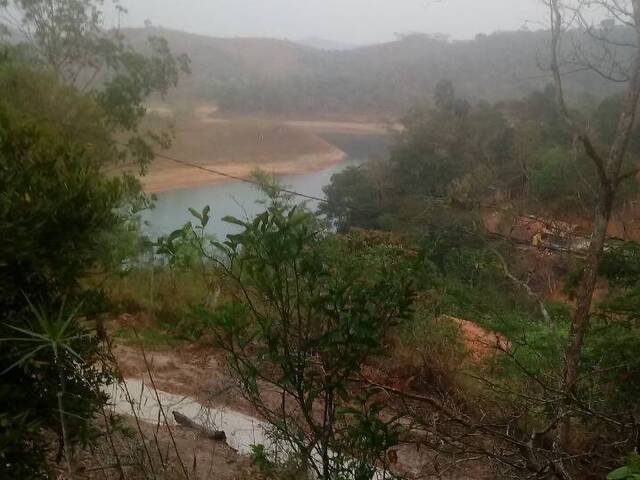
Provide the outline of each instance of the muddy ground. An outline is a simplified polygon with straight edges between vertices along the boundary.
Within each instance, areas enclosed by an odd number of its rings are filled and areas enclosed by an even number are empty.
[[[260,417],[248,402],[243,398],[232,377],[225,367],[223,356],[210,346],[187,344],[174,348],[146,352],[146,362],[139,347],[119,345],[113,349],[123,376],[128,379],[142,380],[146,385],[151,386],[151,375],[157,389],[175,396],[184,396],[187,402],[197,402],[201,406],[226,417],[222,421],[232,437],[231,445],[237,446],[232,418],[238,414],[250,416],[260,423]],[[418,478],[428,472],[434,474],[434,465],[447,463],[445,459],[439,459],[436,453],[423,446],[411,444],[397,446],[391,454],[398,458],[393,468],[408,478]],[[246,468],[247,457],[217,447],[207,446],[210,442],[191,432],[182,432],[181,436],[184,440],[185,457],[197,457],[200,465],[222,462],[235,468]],[[477,361],[487,356],[494,356],[498,349],[506,346],[503,339],[465,320],[451,318],[447,320],[458,325],[470,353],[471,360]],[[473,463],[462,465],[438,478],[472,479],[490,478],[483,463]],[[411,388],[415,383],[406,369],[401,372],[396,370],[390,372],[378,370],[373,373],[376,380],[389,385]],[[267,401],[279,402],[281,397],[278,392],[265,390]],[[205,417],[190,407],[183,409],[197,419]],[[238,478],[232,476],[218,478]],[[222,457],[220,452],[226,452]],[[190,453],[195,447],[194,454]]]

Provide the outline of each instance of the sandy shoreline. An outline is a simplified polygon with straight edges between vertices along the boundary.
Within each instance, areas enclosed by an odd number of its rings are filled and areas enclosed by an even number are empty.
[[[296,128],[319,134],[326,133],[355,134],[362,135],[388,135],[392,132],[396,131],[400,131],[402,127],[397,124],[370,123],[366,123],[342,121],[301,120],[287,120],[283,122],[286,125]]]
[[[204,170],[208,168],[236,177],[247,178],[258,169],[277,175],[294,175],[320,171],[346,160],[347,154],[324,138],[322,134],[367,135],[389,135],[389,126],[376,123],[360,123],[356,122],[245,117],[229,118],[213,116],[210,108],[201,107],[190,114],[176,117],[175,136],[170,149],[163,155],[159,155],[151,165],[146,175],[140,179],[144,190],[149,193],[156,193],[224,183],[235,180]],[[154,120],[162,126],[166,119],[162,115]],[[194,166],[185,165],[179,162],[186,162]],[[172,162],[171,157],[180,160]]]
[[[235,162],[223,162],[217,161],[210,163],[198,163],[202,167],[220,171],[233,176],[247,178],[258,169],[274,175],[292,175],[309,173],[322,170],[345,161],[347,156],[342,150],[334,149],[328,152],[307,154],[294,159],[284,161],[250,162],[239,163]],[[151,168],[146,176],[140,178],[144,191],[148,193],[156,193],[231,182],[235,180],[204,171],[200,168],[183,166],[177,164],[172,168]]]
[[[318,134],[330,133],[368,135],[388,135],[394,132],[400,132],[404,127],[398,123],[382,123],[328,120],[290,119],[275,119],[270,116],[270,121],[278,121],[280,124]],[[200,115],[199,119],[204,123],[211,124],[229,124],[235,121],[250,120],[255,121],[257,117],[217,117]]]

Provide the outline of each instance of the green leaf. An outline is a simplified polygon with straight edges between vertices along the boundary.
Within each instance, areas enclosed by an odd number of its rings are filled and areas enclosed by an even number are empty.
[[[218,241],[212,241],[211,244],[212,245],[222,251],[227,252],[229,249],[230,248]]]
[[[184,229],[180,229],[172,232],[167,239],[167,242],[170,243],[179,238],[184,236]]]
[[[232,216],[226,216],[222,218],[223,222],[232,224],[240,226],[246,227],[246,224],[240,220]]]
[[[625,480],[631,478],[631,470],[628,466],[624,466],[617,469],[612,472],[607,476],[607,480]]]
[[[22,365],[39,352],[47,347],[47,345],[40,345],[40,346],[29,351],[24,355],[0,373],[0,376],[4,375],[11,370],[17,367]]]
[[[203,216],[197,211],[193,208],[189,208],[188,210],[191,214],[193,216],[202,222],[203,218]]]
[[[203,208],[202,215],[201,213],[202,217],[201,223],[203,228],[207,226],[209,222],[210,218],[210,213],[211,209],[209,205],[208,205]]]

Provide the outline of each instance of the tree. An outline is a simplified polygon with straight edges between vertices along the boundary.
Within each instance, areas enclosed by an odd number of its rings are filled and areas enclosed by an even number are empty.
[[[346,231],[351,227],[374,229],[379,229],[383,227],[381,217],[384,213],[385,207],[384,197],[386,193],[384,187],[377,185],[373,176],[374,170],[371,164],[364,168],[350,167],[339,173],[332,176],[330,184],[323,189],[327,199],[325,203],[320,204],[319,211],[334,221],[338,231],[342,232]],[[378,167],[384,169],[383,165]]]
[[[64,457],[70,463],[70,450],[75,443],[88,441],[93,436],[90,420],[107,401],[100,387],[112,377],[99,360],[101,351],[95,334],[80,325],[78,318],[83,312],[80,307],[83,296],[80,280],[96,264],[103,246],[100,241],[103,234],[115,228],[123,219],[117,211],[127,200],[127,187],[119,178],[104,178],[100,161],[85,144],[72,141],[61,128],[38,119],[26,118],[21,111],[22,104],[14,106],[7,97],[0,101],[0,188],[3,194],[0,200],[0,232],[3,242],[0,254],[0,421],[3,427],[0,436],[1,455],[0,476],[16,475],[20,478],[38,478],[44,475],[47,448],[43,439],[46,431],[54,431],[59,440],[58,460]],[[55,95],[56,88],[49,77],[50,92]],[[28,78],[38,84],[38,74],[33,74]]]
[[[439,81],[436,85],[434,92],[434,105],[440,110],[444,112],[452,112],[455,104],[455,89],[452,82],[447,79]]]
[[[50,71],[60,83],[72,86],[82,93],[92,93],[107,115],[105,120],[110,131],[122,137],[119,156],[121,160],[130,159],[137,161],[142,171],[153,158],[152,147],[167,147],[170,139],[164,132],[140,131],[140,123],[146,112],[144,102],[151,93],[165,95],[169,89],[176,86],[181,73],[188,73],[190,60],[186,55],[173,55],[164,37],[152,36],[148,37],[147,54],[134,51],[118,31],[109,31],[105,28],[102,9],[105,0],[0,0],[0,18],[22,34],[31,53],[30,58],[36,66]],[[117,10],[124,11],[117,0],[112,2]]]
[[[585,17],[587,7],[580,2],[549,0],[552,39],[551,60],[551,71],[553,75],[558,112],[597,169],[599,183],[598,188],[598,197],[595,207],[590,247],[585,262],[565,354],[565,368],[562,388],[565,396],[559,414],[562,420],[559,435],[561,446],[569,448],[571,412],[568,407],[571,398],[576,395],[580,374],[580,359],[586,334],[589,327],[592,301],[607,235],[607,230],[621,182],[631,174],[621,171],[629,149],[629,144],[635,124],[640,98],[640,0],[619,1],[599,0],[594,3],[604,8],[610,17],[620,19],[635,29],[635,37],[628,46],[634,49],[634,57],[629,71],[621,71],[621,66],[612,55],[604,56],[604,62],[611,66],[610,76],[620,75],[626,76],[627,86],[622,109],[616,121],[617,126],[607,149],[599,149],[591,133],[576,122],[567,105],[564,92],[563,75],[560,62],[560,44],[563,33],[570,27],[583,28],[587,34],[595,35],[604,51],[611,51],[608,47],[615,44],[616,39],[608,37],[606,31],[595,32]],[[586,59],[589,68],[601,73],[605,65]],[[565,18],[565,13],[572,14]],[[564,18],[570,19],[568,24]]]
[[[365,361],[381,351],[386,332],[409,315],[413,291],[395,263],[392,252],[376,251],[355,252],[336,239],[323,235],[313,215],[297,207],[272,205],[252,221],[226,220],[241,227],[241,232],[232,236],[223,244],[216,243],[221,259],[212,252],[207,254],[224,273],[234,297],[234,303],[223,310],[199,312],[218,328],[217,343],[227,354],[228,364],[238,381],[244,395],[270,425],[275,443],[298,468],[298,476],[310,471],[322,479],[371,479],[376,467],[386,465],[385,453],[397,440],[393,421],[385,420],[380,412],[381,406],[366,394],[357,395],[351,387],[351,382],[358,377]],[[198,214],[206,225],[206,214]]]
[[[174,57],[163,39],[153,39],[149,56],[138,54],[101,29],[100,1],[32,1],[0,2],[1,12],[20,12],[20,25],[31,41],[30,48],[8,46],[0,68],[0,160],[0,233],[3,237],[0,261],[0,477],[47,478],[48,436],[53,432],[58,438],[57,460],[65,459],[71,477],[73,449],[95,438],[94,419],[107,401],[102,387],[114,378],[105,355],[99,328],[91,329],[79,319],[92,311],[82,279],[106,260],[114,262],[112,234],[127,229],[134,210],[147,202],[136,179],[130,175],[108,176],[104,172],[126,159],[135,159],[142,169],[153,157],[152,142],[167,145],[167,135],[142,131],[139,124],[145,113],[144,99],[153,92],[165,93],[176,81],[184,62]]]

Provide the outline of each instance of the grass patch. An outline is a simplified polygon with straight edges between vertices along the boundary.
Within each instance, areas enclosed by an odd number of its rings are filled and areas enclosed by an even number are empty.
[[[188,271],[161,266],[146,266],[129,272],[125,275],[110,278],[101,284],[101,289],[111,302],[111,312],[118,314],[126,313],[130,314],[145,313],[151,318],[142,326],[138,326],[138,332],[141,340],[150,347],[154,346],[158,347],[173,346],[184,341],[198,341],[209,327],[203,319],[194,314],[194,310],[201,308],[214,308],[223,297],[216,278],[211,271],[205,273],[197,269]],[[116,330],[116,337],[126,342],[135,341],[133,331],[124,327]]]
[[[410,322],[407,322],[401,326],[398,333],[399,341],[393,353],[393,360],[401,365],[407,365],[419,372],[417,376],[422,384],[427,385],[440,391],[451,391],[459,381],[458,377],[468,353],[458,327],[451,322],[434,315],[433,311],[419,307]]]
[[[197,271],[187,271],[173,270],[164,266],[148,266],[128,272],[126,275],[108,278],[102,286],[103,290],[108,295],[117,311],[129,313],[136,311],[157,312],[168,307],[175,309],[182,308],[186,309],[191,305],[200,303],[207,299],[211,290],[216,284],[215,280]]]
[[[115,338],[120,340],[127,344],[138,345],[140,342],[146,348],[155,349],[175,346],[180,343],[180,339],[176,337],[173,333],[150,327],[146,327],[138,331],[138,335],[137,339],[133,330],[129,328],[121,327],[115,331],[114,336]]]

